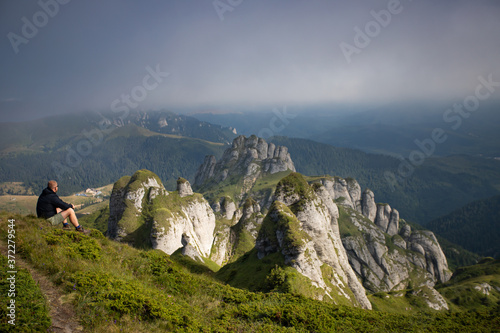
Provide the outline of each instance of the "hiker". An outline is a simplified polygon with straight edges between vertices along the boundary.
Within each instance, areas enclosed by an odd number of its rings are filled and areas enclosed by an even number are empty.
[[[38,199],[36,208],[37,216],[48,220],[53,226],[63,223],[63,229],[69,230],[71,228],[67,220],[68,216],[70,221],[78,232],[87,233],[79,223],[74,210],[74,205],[66,203],[60,199],[56,193],[58,190],[58,184],[54,179],[48,182],[47,188],[44,189]]]

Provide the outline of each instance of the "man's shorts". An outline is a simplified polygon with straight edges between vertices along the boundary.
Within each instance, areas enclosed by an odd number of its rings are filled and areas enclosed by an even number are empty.
[[[64,217],[62,216],[62,212],[61,212],[47,219],[53,226],[57,225],[63,222],[64,221]]]

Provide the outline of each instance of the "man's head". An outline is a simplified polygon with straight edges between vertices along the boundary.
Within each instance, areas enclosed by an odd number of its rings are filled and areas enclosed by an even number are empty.
[[[47,187],[52,190],[52,191],[57,192],[58,188],[58,185],[56,181],[54,180],[52,180],[48,182],[48,186]]]

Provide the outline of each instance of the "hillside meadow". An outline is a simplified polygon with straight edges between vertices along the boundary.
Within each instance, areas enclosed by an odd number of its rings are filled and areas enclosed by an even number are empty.
[[[498,302],[480,310],[463,310],[457,306],[453,311],[443,312],[428,311],[397,314],[380,311],[369,311],[351,307],[334,305],[289,293],[272,292],[268,293],[256,293],[228,286],[215,279],[212,272],[208,268],[200,269],[199,264],[177,259],[157,250],[140,250],[106,239],[100,231],[93,230],[89,236],[52,227],[45,221],[29,216],[18,215],[2,211],[0,215],[0,241],[2,252],[2,266],[6,267],[6,252],[8,236],[8,219],[14,219],[16,259],[50,280],[75,309],[74,319],[87,332],[326,332],[498,332],[500,321]],[[19,299],[30,294],[30,303],[16,307],[16,326],[8,325],[5,306],[0,309],[0,330],[5,332],[26,331],[44,331],[50,328],[49,307],[44,301],[44,290],[22,269],[18,269],[16,286]],[[2,305],[8,303],[7,269],[1,270],[0,297]]]

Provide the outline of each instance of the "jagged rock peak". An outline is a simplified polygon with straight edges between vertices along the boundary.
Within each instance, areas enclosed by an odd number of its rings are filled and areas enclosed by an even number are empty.
[[[194,186],[201,186],[210,179],[216,182],[224,181],[229,175],[241,175],[245,178],[254,180],[263,174],[273,174],[278,172],[290,170],[295,172],[295,166],[288,152],[288,148],[283,146],[277,146],[272,143],[268,143],[263,139],[253,135],[248,138],[242,135],[234,139],[230,148],[226,149],[221,158],[217,163],[214,156],[207,156],[204,162],[199,168],[195,178]]]
[[[362,209],[361,211],[363,215],[367,217],[370,221],[374,222],[376,217],[377,211],[377,207],[375,203],[374,197],[374,193],[371,190],[367,189],[363,192],[362,197],[362,206],[361,204]]]
[[[185,179],[181,177],[179,177],[177,181],[177,190],[180,197],[185,197],[191,195],[193,195],[193,192],[190,183]]]

